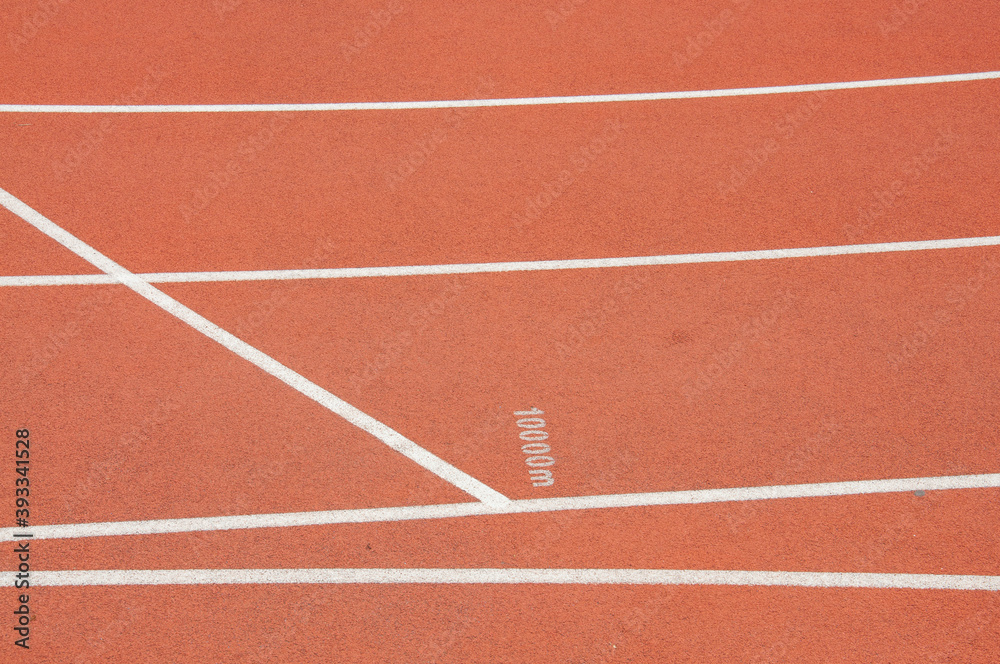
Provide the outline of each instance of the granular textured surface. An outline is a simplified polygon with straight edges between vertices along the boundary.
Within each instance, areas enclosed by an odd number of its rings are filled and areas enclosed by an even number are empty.
[[[889,0],[810,3],[713,0],[675,4],[578,0],[472,3],[408,0],[190,3],[7,0],[0,21],[0,484],[0,663],[171,662],[531,663],[1000,662],[1000,155],[1000,5],[984,0],[946,4]]]

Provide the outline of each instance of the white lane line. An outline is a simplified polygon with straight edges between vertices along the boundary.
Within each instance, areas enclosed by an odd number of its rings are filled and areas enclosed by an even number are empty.
[[[711,489],[516,500],[501,504],[468,503],[287,513],[49,525],[35,525],[30,530],[34,539],[53,539],[108,536],[123,536],[263,528],[314,526],[321,525],[452,518],[472,516],[535,513],[570,510],[621,508],[817,497],[876,494],[885,493],[991,488],[1000,488],[1000,474],[988,474],[822,483],[755,487]],[[1,528],[0,541],[14,541],[15,528]]]
[[[139,277],[148,283],[171,283],[323,279],[462,274],[554,270],[591,269],[700,263],[733,262],[846,255],[936,250],[1000,245],[1000,236],[980,237],[781,249],[608,258],[404,266],[243,271],[141,273]],[[117,283],[113,277],[106,275],[51,275],[47,276],[16,276],[0,277],[0,286],[79,285]]]
[[[0,276],[0,286],[45,286],[68,285],[85,285],[118,284],[118,280],[108,274],[99,274],[97,275],[35,275],[13,276]]]
[[[770,571],[719,570],[612,569],[417,568],[315,568],[311,569],[220,569],[142,570],[44,571],[31,572],[32,586],[181,585],[221,584],[582,584],[665,585],[786,586],[829,588],[882,588],[895,589],[1000,591],[1000,576]],[[13,585],[14,572],[0,573],[5,585]]]
[[[118,105],[74,105],[0,104],[0,112],[37,113],[211,113],[246,112],[390,110],[545,105],[648,101],[779,94],[976,81],[1000,78],[1000,70],[969,73],[810,84],[670,92],[491,99],[377,102],[237,104]]]
[[[216,325],[159,290],[66,231],[6,191],[0,188],[0,204],[24,220],[123,284],[200,332],[371,435],[441,478],[486,503],[506,503],[507,498],[416,444],[394,430],[341,399]]]

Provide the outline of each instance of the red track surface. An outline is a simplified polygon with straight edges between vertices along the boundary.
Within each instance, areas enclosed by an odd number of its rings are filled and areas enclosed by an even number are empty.
[[[511,499],[998,473],[1000,453],[1000,253],[991,247],[652,267],[343,279],[157,284],[161,291]],[[0,186],[131,272],[290,269],[570,259],[1000,236],[998,80],[811,93],[646,102],[464,109],[256,114],[0,114]],[[153,2],[36,4],[17,0],[0,20],[0,104],[203,104],[464,99],[695,90],[979,72],[1000,69],[1000,9],[990,1],[920,6],[907,14],[888,1],[802,7],[790,3],[562,3],[551,3],[458,7],[450,3],[267,6],[246,0],[163,7]],[[996,592],[739,586],[255,584],[33,587],[31,653],[3,642],[1,662],[1000,662],[1000,598]],[[472,498],[121,285],[0,287],[4,432],[32,429],[33,526],[469,502]],[[32,570],[355,568],[616,568],[1000,576],[1000,489],[988,488],[206,532],[36,540]],[[95,274],[100,271],[2,208],[3,275]],[[532,488],[512,412],[536,406],[545,411],[556,484]],[[687,48],[706,29],[713,32],[698,54]],[[374,10],[381,23],[359,39]],[[23,19],[48,17],[24,33]]]

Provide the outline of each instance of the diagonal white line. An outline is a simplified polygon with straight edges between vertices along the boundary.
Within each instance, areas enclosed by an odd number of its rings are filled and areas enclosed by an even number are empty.
[[[1000,474],[991,474],[855,481],[789,485],[566,497],[520,500],[499,504],[470,503],[248,515],[34,526],[29,530],[34,539],[53,539],[106,536],[122,536],[262,528],[382,522],[576,510],[638,507],[856,495],[917,491],[933,491],[1000,487]],[[18,530],[3,527],[0,531],[0,541],[13,541]]]
[[[216,569],[40,571],[31,573],[30,584],[41,586],[256,584],[591,584],[656,585],[787,586],[829,588],[857,588],[1000,591],[1000,576],[925,574],[851,573],[823,572],[718,570],[509,568],[313,568],[309,569]],[[13,586],[14,572],[3,572],[0,577],[5,584]]]
[[[507,498],[416,444],[402,435],[221,328],[149,284],[63,229],[6,191],[0,188],[0,204],[24,220],[137,293],[246,360],[380,440],[393,449],[450,483],[482,501],[491,504],[508,502]]]
[[[811,92],[976,81],[1000,78],[1000,70],[970,73],[811,84],[687,91],[495,99],[376,102],[241,104],[118,105],[62,105],[6,104],[0,105],[0,112],[39,113],[194,113],[387,110],[515,106],[651,101]]]
[[[174,283],[356,278],[510,272],[585,269],[764,260],[952,249],[1000,245],[1000,236],[979,237],[780,249],[587,259],[579,259],[377,267],[242,271],[145,273],[137,275],[148,283]],[[14,276],[0,277],[0,286],[83,285],[118,283],[110,275],[48,275],[44,276]]]

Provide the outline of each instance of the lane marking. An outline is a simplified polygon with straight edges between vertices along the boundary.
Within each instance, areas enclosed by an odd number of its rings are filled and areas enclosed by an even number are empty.
[[[0,276],[0,286],[45,286],[68,285],[90,285],[115,284],[119,283],[115,278],[105,274],[97,275],[40,275],[10,276]],[[143,279],[143,275],[137,275]]]
[[[1000,71],[981,72],[827,83],[671,92],[615,94],[492,99],[422,101],[318,103],[136,105],[96,105],[0,104],[0,112],[33,113],[204,113],[249,112],[390,110],[544,105],[648,101],[778,94],[976,81],[1000,78]]]
[[[1000,245],[1000,236],[980,237],[781,249],[608,258],[404,266],[241,271],[140,273],[136,276],[149,283],[172,283],[286,280],[437,275],[606,268],[744,261],[935,250]],[[88,285],[118,283],[111,275],[48,275],[44,276],[0,276],[0,286]]]
[[[285,513],[49,525],[33,525],[33,539],[52,539],[111,536],[123,536],[280,527],[284,528],[338,524],[385,522],[576,510],[622,508],[836,496],[907,492],[991,488],[1000,488],[1000,473],[990,474],[856,481],[789,485],[566,497],[515,500],[500,504],[469,503]],[[15,528],[0,528],[0,541],[13,541]]]
[[[426,450],[397,432],[262,352],[231,334],[162,292],[63,229],[6,191],[0,188],[0,204],[33,226],[151,302],[254,365],[373,436],[429,471],[485,503],[507,503],[509,499]]]
[[[420,568],[315,569],[225,569],[46,571],[32,572],[31,584],[41,586],[176,585],[230,584],[572,584],[782,586],[830,588],[856,588],[1000,591],[1000,576],[959,575],[721,570],[606,569]],[[13,585],[14,572],[3,572],[0,576],[6,585]]]

